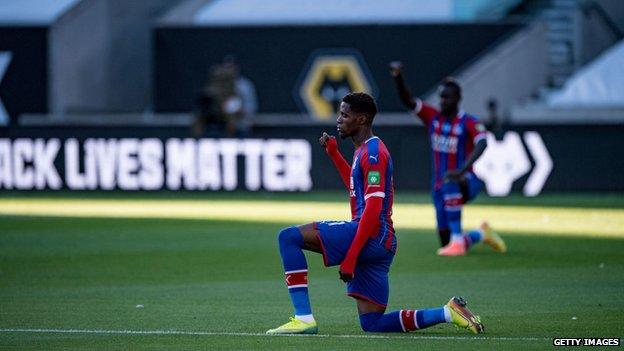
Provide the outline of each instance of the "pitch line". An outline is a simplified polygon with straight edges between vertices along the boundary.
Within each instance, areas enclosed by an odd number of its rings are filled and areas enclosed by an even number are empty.
[[[4,329],[0,329],[0,333],[48,333],[71,334],[104,334],[127,335],[177,335],[200,336],[229,336],[252,337],[299,337],[322,338],[342,338],[365,339],[399,339],[422,340],[475,340],[498,341],[541,341],[552,340],[549,338],[527,337],[504,337],[472,336],[438,336],[416,335],[407,336],[389,335],[373,335],[369,334],[357,335],[344,335],[320,334],[310,335],[304,334],[282,335],[270,335],[263,333],[223,332],[186,331],[172,330],[113,330],[91,329],[36,329],[14,328],[8,328]]]

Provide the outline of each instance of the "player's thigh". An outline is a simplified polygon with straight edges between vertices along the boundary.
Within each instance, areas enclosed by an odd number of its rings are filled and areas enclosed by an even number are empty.
[[[443,206],[445,211],[460,211],[465,201],[465,197],[462,190],[462,183],[454,182],[447,182],[442,185],[441,191],[442,193],[442,200]]]
[[[463,191],[464,203],[467,203],[475,199],[484,186],[483,182],[472,173],[468,173],[466,176],[466,189]]]
[[[392,261],[391,254],[388,254],[387,258],[376,262],[360,263],[356,267],[354,274],[354,279],[347,284],[347,294],[359,300],[367,301],[372,305],[376,305],[383,308],[387,305],[389,297],[389,284],[388,275],[390,266]],[[358,303],[358,309],[365,308],[368,304]]]
[[[377,313],[384,313],[386,309],[386,307],[382,306],[379,305],[363,299],[356,298],[356,302],[359,315],[376,312]]]
[[[314,223],[307,223],[297,227],[302,235],[304,242],[304,249],[315,252],[321,253],[321,245],[319,237],[319,231]]]
[[[448,221],[446,216],[446,212],[444,208],[444,198],[442,190],[438,190],[433,192],[432,197],[435,210],[436,216],[437,225],[438,229],[444,229],[448,228]]]
[[[314,223],[318,233],[325,266],[333,266],[341,264],[346,254],[349,249],[357,231],[358,222],[342,221],[322,221]]]

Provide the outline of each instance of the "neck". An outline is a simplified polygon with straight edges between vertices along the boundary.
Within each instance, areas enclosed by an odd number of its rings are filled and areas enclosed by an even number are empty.
[[[362,129],[352,137],[352,140],[356,148],[363,144],[364,142],[373,136],[372,128],[371,127],[362,128]]]
[[[442,117],[443,116],[447,118],[452,118],[456,117],[459,112],[459,110],[455,109],[450,111],[449,111],[445,113],[442,113]]]

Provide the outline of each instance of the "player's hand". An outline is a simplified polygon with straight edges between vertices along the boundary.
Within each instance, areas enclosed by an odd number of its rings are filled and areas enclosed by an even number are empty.
[[[352,273],[345,273],[339,270],[339,276],[342,281],[346,283],[350,282],[354,278],[354,274]]]
[[[325,149],[328,154],[332,154],[336,152],[337,150],[337,142],[335,137],[326,133],[327,132],[323,132],[323,135],[319,138],[319,142],[321,146],[325,148]]]
[[[450,170],[445,173],[444,180],[446,182],[461,182],[464,178],[463,172],[459,170]]]
[[[389,63],[390,72],[393,77],[396,77],[402,74],[403,63],[400,61],[393,61]]]
[[[354,276],[355,264],[355,260],[351,260],[347,258],[345,258],[345,259],[341,264],[339,268],[339,275],[341,280],[346,283],[352,280],[353,280]]]

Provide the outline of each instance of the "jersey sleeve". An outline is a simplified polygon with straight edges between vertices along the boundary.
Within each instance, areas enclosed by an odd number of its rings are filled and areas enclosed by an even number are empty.
[[[468,134],[474,145],[475,145],[482,139],[486,139],[486,129],[482,123],[476,118],[472,116],[469,116],[466,122],[466,127]]]
[[[368,149],[364,156],[360,160],[360,164],[363,176],[364,192],[364,199],[365,201],[372,197],[378,197],[383,198],[386,196],[385,191],[387,179],[385,179],[389,160],[388,154],[384,150],[380,150],[379,143],[375,142],[368,143]]]
[[[415,98],[416,106],[413,112],[416,116],[420,118],[423,123],[427,126],[430,124],[433,119],[438,113],[438,112],[435,108],[423,101],[419,98]]]

